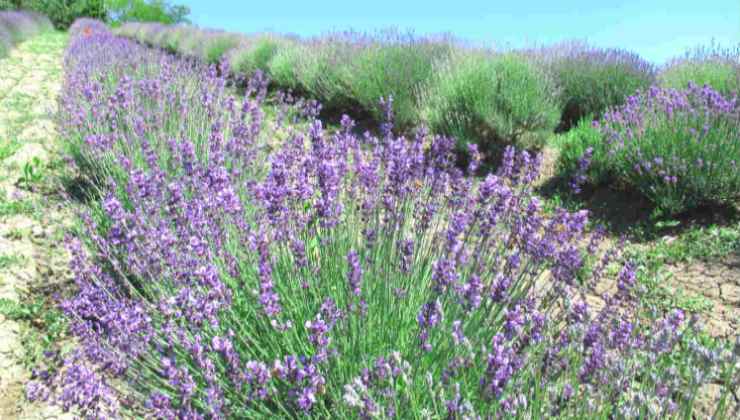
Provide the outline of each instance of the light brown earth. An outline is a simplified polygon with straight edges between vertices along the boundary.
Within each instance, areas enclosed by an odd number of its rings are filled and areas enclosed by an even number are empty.
[[[6,308],[17,307],[33,302],[55,286],[68,280],[67,261],[62,242],[63,233],[70,220],[69,206],[65,206],[60,198],[53,166],[59,161],[58,139],[53,118],[61,80],[62,55],[67,38],[64,34],[49,32],[20,44],[7,58],[0,60],[0,304]],[[33,320],[18,319],[0,312],[0,419],[65,419],[73,416],[47,404],[31,404],[25,398],[24,386],[29,377],[29,340],[37,336],[32,329]],[[31,165],[38,177],[27,177],[31,182],[22,182],[27,163]]]

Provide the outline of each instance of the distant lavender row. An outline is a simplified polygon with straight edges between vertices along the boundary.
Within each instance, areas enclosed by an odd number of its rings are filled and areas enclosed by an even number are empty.
[[[531,57],[555,77],[561,90],[562,110],[561,129],[568,129],[585,117],[598,118],[611,107],[623,105],[627,97],[632,95],[639,89],[646,89],[656,82],[656,68],[638,55],[625,50],[613,48],[596,48],[583,42],[564,42],[537,49],[527,50],[523,53]]]
[[[731,96],[740,93],[740,45],[734,48],[724,48],[718,45],[713,44],[709,46],[697,48],[686,53],[683,57],[677,58],[668,63],[660,75],[660,82],[662,86],[679,89],[685,88],[690,81],[699,86],[708,85],[725,96]]]
[[[325,108],[337,111],[352,109],[360,111],[381,120],[382,112],[377,105],[380,97],[393,97],[396,122],[407,130],[419,122],[417,92],[430,77],[435,62],[446,59],[452,47],[449,39],[420,38],[396,31],[384,31],[371,35],[351,31],[334,33],[329,36],[303,39],[267,33],[250,36],[182,25],[177,26],[143,23],[128,23],[118,29],[117,33],[134,38],[141,42],[202,60],[212,64],[227,59],[233,72],[247,81],[257,69],[269,76],[273,83],[284,89],[288,88],[321,101]]]
[[[87,36],[94,34],[92,33],[104,34],[110,32],[108,26],[101,21],[89,18],[79,18],[74,21],[68,30],[69,34],[73,37],[79,37],[80,35]]]
[[[20,11],[0,11],[0,57],[6,56],[12,47],[22,41],[31,37],[44,30],[52,29],[52,24],[46,17],[36,13]]]
[[[408,129],[424,123],[441,133],[463,138],[463,143],[474,142],[486,150],[490,143],[517,144],[520,138],[536,136],[541,138],[524,145],[541,145],[544,133],[551,133],[558,123],[565,128],[588,114],[601,114],[610,106],[619,105],[639,88],[648,88],[655,79],[655,69],[636,55],[620,50],[595,48],[580,44],[566,44],[523,52],[498,52],[465,47],[451,37],[418,37],[391,31],[371,35],[353,32],[343,32],[305,40],[273,34],[244,35],[184,26],[166,26],[159,24],[129,23],[120,28],[118,33],[151,45],[214,63],[227,59],[234,73],[247,80],[259,68],[279,87],[292,89],[321,101],[325,109],[362,111],[380,121],[383,116],[377,104],[380,97],[393,96],[397,127]],[[507,90],[526,92],[521,99]]]
[[[88,418],[226,419],[267,418],[690,418],[698,388],[707,383],[721,383],[725,398],[734,382],[740,347],[699,338],[699,327],[681,311],[665,311],[643,305],[637,267],[621,259],[617,248],[598,254],[603,234],[587,235],[587,212],[546,211],[531,189],[542,158],[507,148],[499,173],[476,181],[454,165],[453,141],[421,130],[410,139],[395,136],[386,124],[381,137],[353,135],[353,121],[344,115],[340,129],[331,135],[314,118],[302,125],[264,124],[262,106],[266,90],[264,78],[253,78],[241,104],[225,91],[226,80],[212,67],[166,55],[128,40],[81,26],[67,51],[59,120],[65,143],[94,190],[89,212],[82,214],[83,237],[68,239],[77,290],[62,303],[76,348],[64,354],[49,354],[50,369],[39,369],[26,389],[30,398],[51,400]],[[611,277],[618,285],[599,304],[586,296],[586,290]],[[473,147],[470,174],[479,162]],[[389,101],[384,101],[385,115],[393,116]]]

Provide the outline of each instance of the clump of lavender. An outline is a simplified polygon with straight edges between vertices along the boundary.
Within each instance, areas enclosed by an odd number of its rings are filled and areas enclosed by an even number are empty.
[[[77,346],[55,373],[41,370],[28,389],[29,396],[54,401],[87,417],[216,418],[519,417],[648,415],[648,407],[659,406],[659,416],[691,411],[692,397],[701,384],[727,374],[733,354],[700,347],[682,313],[661,314],[641,311],[634,266],[605,256],[602,266],[616,264],[618,289],[598,308],[587,303],[581,280],[587,250],[587,214],[559,210],[547,215],[531,189],[541,159],[507,148],[500,172],[477,182],[455,167],[454,141],[419,131],[411,140],[388,133],[385,139],[353,135],[350,117],[343,118],[341,129],[329,134],[318,120],[288,128],[288,135],[272,153],[261,148],[260,82],[253,82],[239,112],[232,112],[218,75],[168,73],[177,63],[139,51],[134,56],[123,54],[131,43],[108,35],[90,38],[101,55],[118,61],[103,63],[92,53],[69,57],[64,92],[96,85],[102,72],[107,77],[105,118],[72,120],[65,128],[66,141],[79,150],[78,158],[97,157],[107,163],[96,168],[101,198],[81,218],[85,236],[68,240],[77,292],[62,304]],[[162,80],[161,91],[183,86],[199,94],[178,96],[183,113],[173,114],[146,93],[150,82]],[[99,96],[83,94],[70,95],[62,110],[98,112]],[[117,74],[141,57],[146,71]],[[137,114],[167,123],[137,125]],[[687,373],[686,362],[696,360],[695,372]],[[226,107],[212,107],[213,101],[225,101]]]
[[[463,151],[468,144],[477,144],[484,153],[499,156],[506,145],[514,145],[527,148],[540,148],[551,135],[558,122],[560,115],[557,101],[553,94],[555,86],[551,77],[539,68],[517,54],[507,53],[494,53],[487,51],[458,51],[436,66],[434,74],[420,91],[423,120],[436,132],[456,137]]]
[[[690,83],[688,88],[681,90],[653,87],[629,98],[626,104],[607,113],[599,125],[604,143],[599,157],[600,165],[608,168],[619,179],[638,190],[655,203],[659,209],[669,214],[674,214],[708,203],[729,203],[740,195],[740,173],[736,170],[740,157],[740,110],[736,97],[724,97],[709,86],[700,86]]]
[[[559,129],[567,130],[574,126],[583,118],[589,116],[598,118],[611,107],[620,106],[639,89],[646,89],[656,81],[656,68],[634,53],[619,49],[602,49],[577,41],[569,41],[525,52],[547,70],[554,78],[559,89],[558,94],[562,108],[562,115]]]
[[[102,22],[98,20],[89,18],[80,18],[75,20],[68,30],[71,37],[76,38],[80,36],[85,37],[92,35],[94,33],[100,34],[109,32],[108,27]]]

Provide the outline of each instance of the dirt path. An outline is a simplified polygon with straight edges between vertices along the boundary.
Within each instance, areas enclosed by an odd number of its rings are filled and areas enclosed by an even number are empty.
[[[73,418],[54,407],[27,403],[24,394],[24,385],[30,374],[29,370],[47,349],[45,341],[49,341],[48,327],[55,322],[48,308],[43,306],[44,293],[67,280],[66,258],[62,244],[63,234],[72,219],[70,211],[61,199],[58,172],[63,167],[53,117],[62,76],[62,55],[67,39],[66,34],[45,33],[21,44],[6,58],[0,61],[0,419],[44,419]]]

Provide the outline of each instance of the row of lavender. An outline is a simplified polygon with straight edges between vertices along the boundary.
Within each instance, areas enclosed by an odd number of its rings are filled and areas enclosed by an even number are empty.
[[[378,97],[395,97],[394,111],[401,128],[413,127],[423,122],[441,133],[455,136],[480,145],[503,142],[516,143],[522,132],[530,136],[537,136],[540,143],[558,125],[565,129],[587,114],[600,114],[609,106],[621,104],[626,96],[655,82],[655,69],[639,57],[626,51],[594,48],[582,43],[569,43],[526,51],[499,52],[468,46],[447,36],[419,37],[394,31],[385,31],[372,35],[353,32],[336,33],[305,40],[273,34],[244,35],[187,26],[166,26],[157,24],[129,23],[119,29],[118,33],[152,45],[212,63],[228,60],[235,74],[249,77],[257,68],[268,74],[279,87],[297,90],[319,100],[328,108],[345,110],[352,106],[382,120],[382,111],[377,105]]]
[[[721,383],[723,391],[710,410],[720,418],[728,415],[729,390],[737,386],[740,343],[716,342],[703,336],[695,320],[680,311],[665,313],[641,301],[640,271],[615,249],[599,254],[601,234],[588,235],[586,213],[545,212],[531,189],[541,158],[508,148],[498,173],[476,181],[454,166],[454,141],[420,131],[412,138],[395,137],[386,124],[381,137],[353,135],[351,118],[343,117],[340,130],[330,135],[316,119],[297,125],[264,123],[262,107],[267,81],[259,75],[250,81],[243,103],[230,96],[218,69],[168,55],[116,36],[94,21],[77,21],[67,53],[59,124],[68,149],[91,186],[90,210],[81,216],[83,235],[69,240],[77,289],[63,304],[77,348],[65,354],[49,354],[48,369],[39,369],[28,387],[28,397],[56,402],[89,418],[141,417],[154,418],[543,418],[641,418],[690,417],[703,384]],[[584,291],[602,281],[616,281],[617,286],[600,300],[588,298]],[[273,152],[262,146],[278,136],[280,144]],[[390,101],[385,101],[386,115],[393,117]]]
[[[36,13],[17,11],[0,11],[0,57],[6,56],[14,45],[37,34],[42,31],[52,29],[52,24],[46,17]]]
[[[473,48],[448,36],[418,37],[393,31],[383,31],[374,35],[352,32],[336,33],[306,40],[271,33],[246,35],[186,26],[167,26],[159,24],[127,23],[117,32],[147,44],[213,63],[228,59],[234,73],[248,78],[258,69],[267,74],[282,87],[300,89],[329,106],[342,110],[352,103],[379,117],[381,111],[377,106],[377,97],[396,96],[395,111],[402,123],[437,122],[429,112],[455,112],[426,101],[424,91],[439,85],[450,85],[450,78],[476,82],[483,93],[457,92],[464,99],[493,103],[484,91],[492,89],[497,80],[521,90],[527,85],[489,65],[503,55],[485,49]],[[533,60],[547,75],[543,76],[531,68],[519,69],[517,76],[528,75],[538,80],[533,83],[546,94],[535,99],[539,102],[551,100],[559,106],[560,128],[567,129],[586,116],[599,117],[607,108],[623,104],[626,97],[657,82],[663,87],[684,88],[692,81],[699,86],[708,84],[726,96],[740,89],[740,50],[713,45],[695,49],[657,69],[637,55],[624,50],[598,48],[576,41],[520,51],[508,56],[523,56]],[[464,68],[472,59],[480,70],[472,74]],[[481,86],[485,75],[494,82],[488,89]],[[435,96],[444,96],[444,92],[432,91]],[[415,112],[415,108],[432,108]],[[543,128],[552,128],[547,121]],[[457,89],[464,88],[458,81]]]

